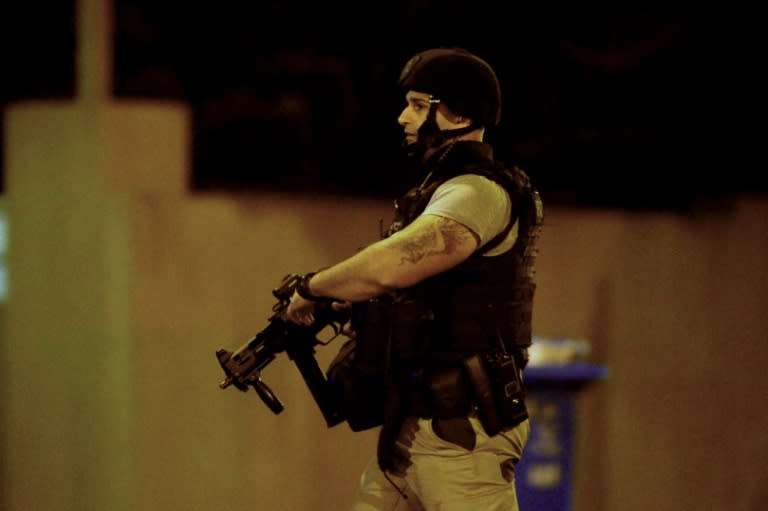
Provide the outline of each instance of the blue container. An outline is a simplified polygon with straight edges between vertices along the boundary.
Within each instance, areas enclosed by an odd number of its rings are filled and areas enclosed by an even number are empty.
[[[568,364],[547,366],[529,366],[524,372],[527,391],[526,401],[532,426],[531,435],[521,461],[516,468],[516,486],[520,511],[571,511],[572,485],[573,449],[575,429],[575,404],[579,391],[589,382],[607,376],[607,368],[597,365],[577,362]]]

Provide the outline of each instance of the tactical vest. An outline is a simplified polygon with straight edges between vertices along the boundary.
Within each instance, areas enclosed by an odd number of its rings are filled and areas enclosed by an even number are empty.
[[[377,301],[386,305],[380,308],[370,302],[353,313],[353,322],[361,332],[359,349],[365,352],[371,349],[370,360],[383,360],[376,347],[387,346],[384,361],[386,366],[409,370],[456,366],[470,354],[496,352],[518,353],[531,344],[532,305],[535,289],[535,270],[536,246],[543,218],[542,203],[536,190],[532,188],[527,175],[517,167],[507,169],[494,160],[491,147],[485,143],[461,141],[442,149],[427,162],[430,173],[422,185],[412,189],[396,202],[395,218],[387,232],[387,237],[406,226],[422,213],[437,187],[452,177],[464,174],[478,174],[494,180],[508,192],[512,203],[511,221],[502,232],[460,265]],[[514,245],[504,253],[494,256],[483,255],[503,240],[518,221],[518,233]]]

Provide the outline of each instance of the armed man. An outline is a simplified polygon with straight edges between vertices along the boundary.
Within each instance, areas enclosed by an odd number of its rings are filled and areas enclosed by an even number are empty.
[[[355,343],[345,347],[328,373],[329,383],[338,389],[340,405],[353,430],[380,427],[377,452],[364,472],[352,510],[518,510],[513,474],[530,434],[522,377],[530,344],[536,247],[543,216],[540,197],[522,169],[495,161],[492,146],[484,141],[485,131],[498,125],[501,112],[501,89],[495,72],[485,60],[461,48],[437,48],[418,53],[406,63],[399,80],[406,104],[396,121],[403,127],[407,153],[419,163],[414,187],[396,202],[395,218],[383,238],[333,266],[301,276],[284,314],[287,321],[303,325],[312,325],[318,305],[336,302],[351,304],[351,326]]]

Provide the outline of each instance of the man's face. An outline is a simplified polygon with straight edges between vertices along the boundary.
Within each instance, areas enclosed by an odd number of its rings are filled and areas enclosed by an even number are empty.
[[[447,130],[465,126],[470,123],[455,115],[444,105],[439,103],[439,100],[432,99],[431,95],[415,91],[408,91],[405,97],[406,101],[406,105],[398,117],[398,122],[404,129],[407,144],[410,145],[416,142],[418,138],[417,132],[421,126],[426,120],[432,103],[438,103],[436,116],[435,120],[440,130]]]

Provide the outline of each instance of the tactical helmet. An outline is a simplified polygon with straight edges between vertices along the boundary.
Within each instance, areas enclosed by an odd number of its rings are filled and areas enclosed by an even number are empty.
[[[424,51],[413,56],[407,63],[403,69],[398,83],[401,88],[430,94],[457,114],[472,119],[475,123],[490,127],[496,126],[500,120],[501,110],[501,95],[500,86],[495,72],[487,62],[466,50],[461,48],[439,48]]]

